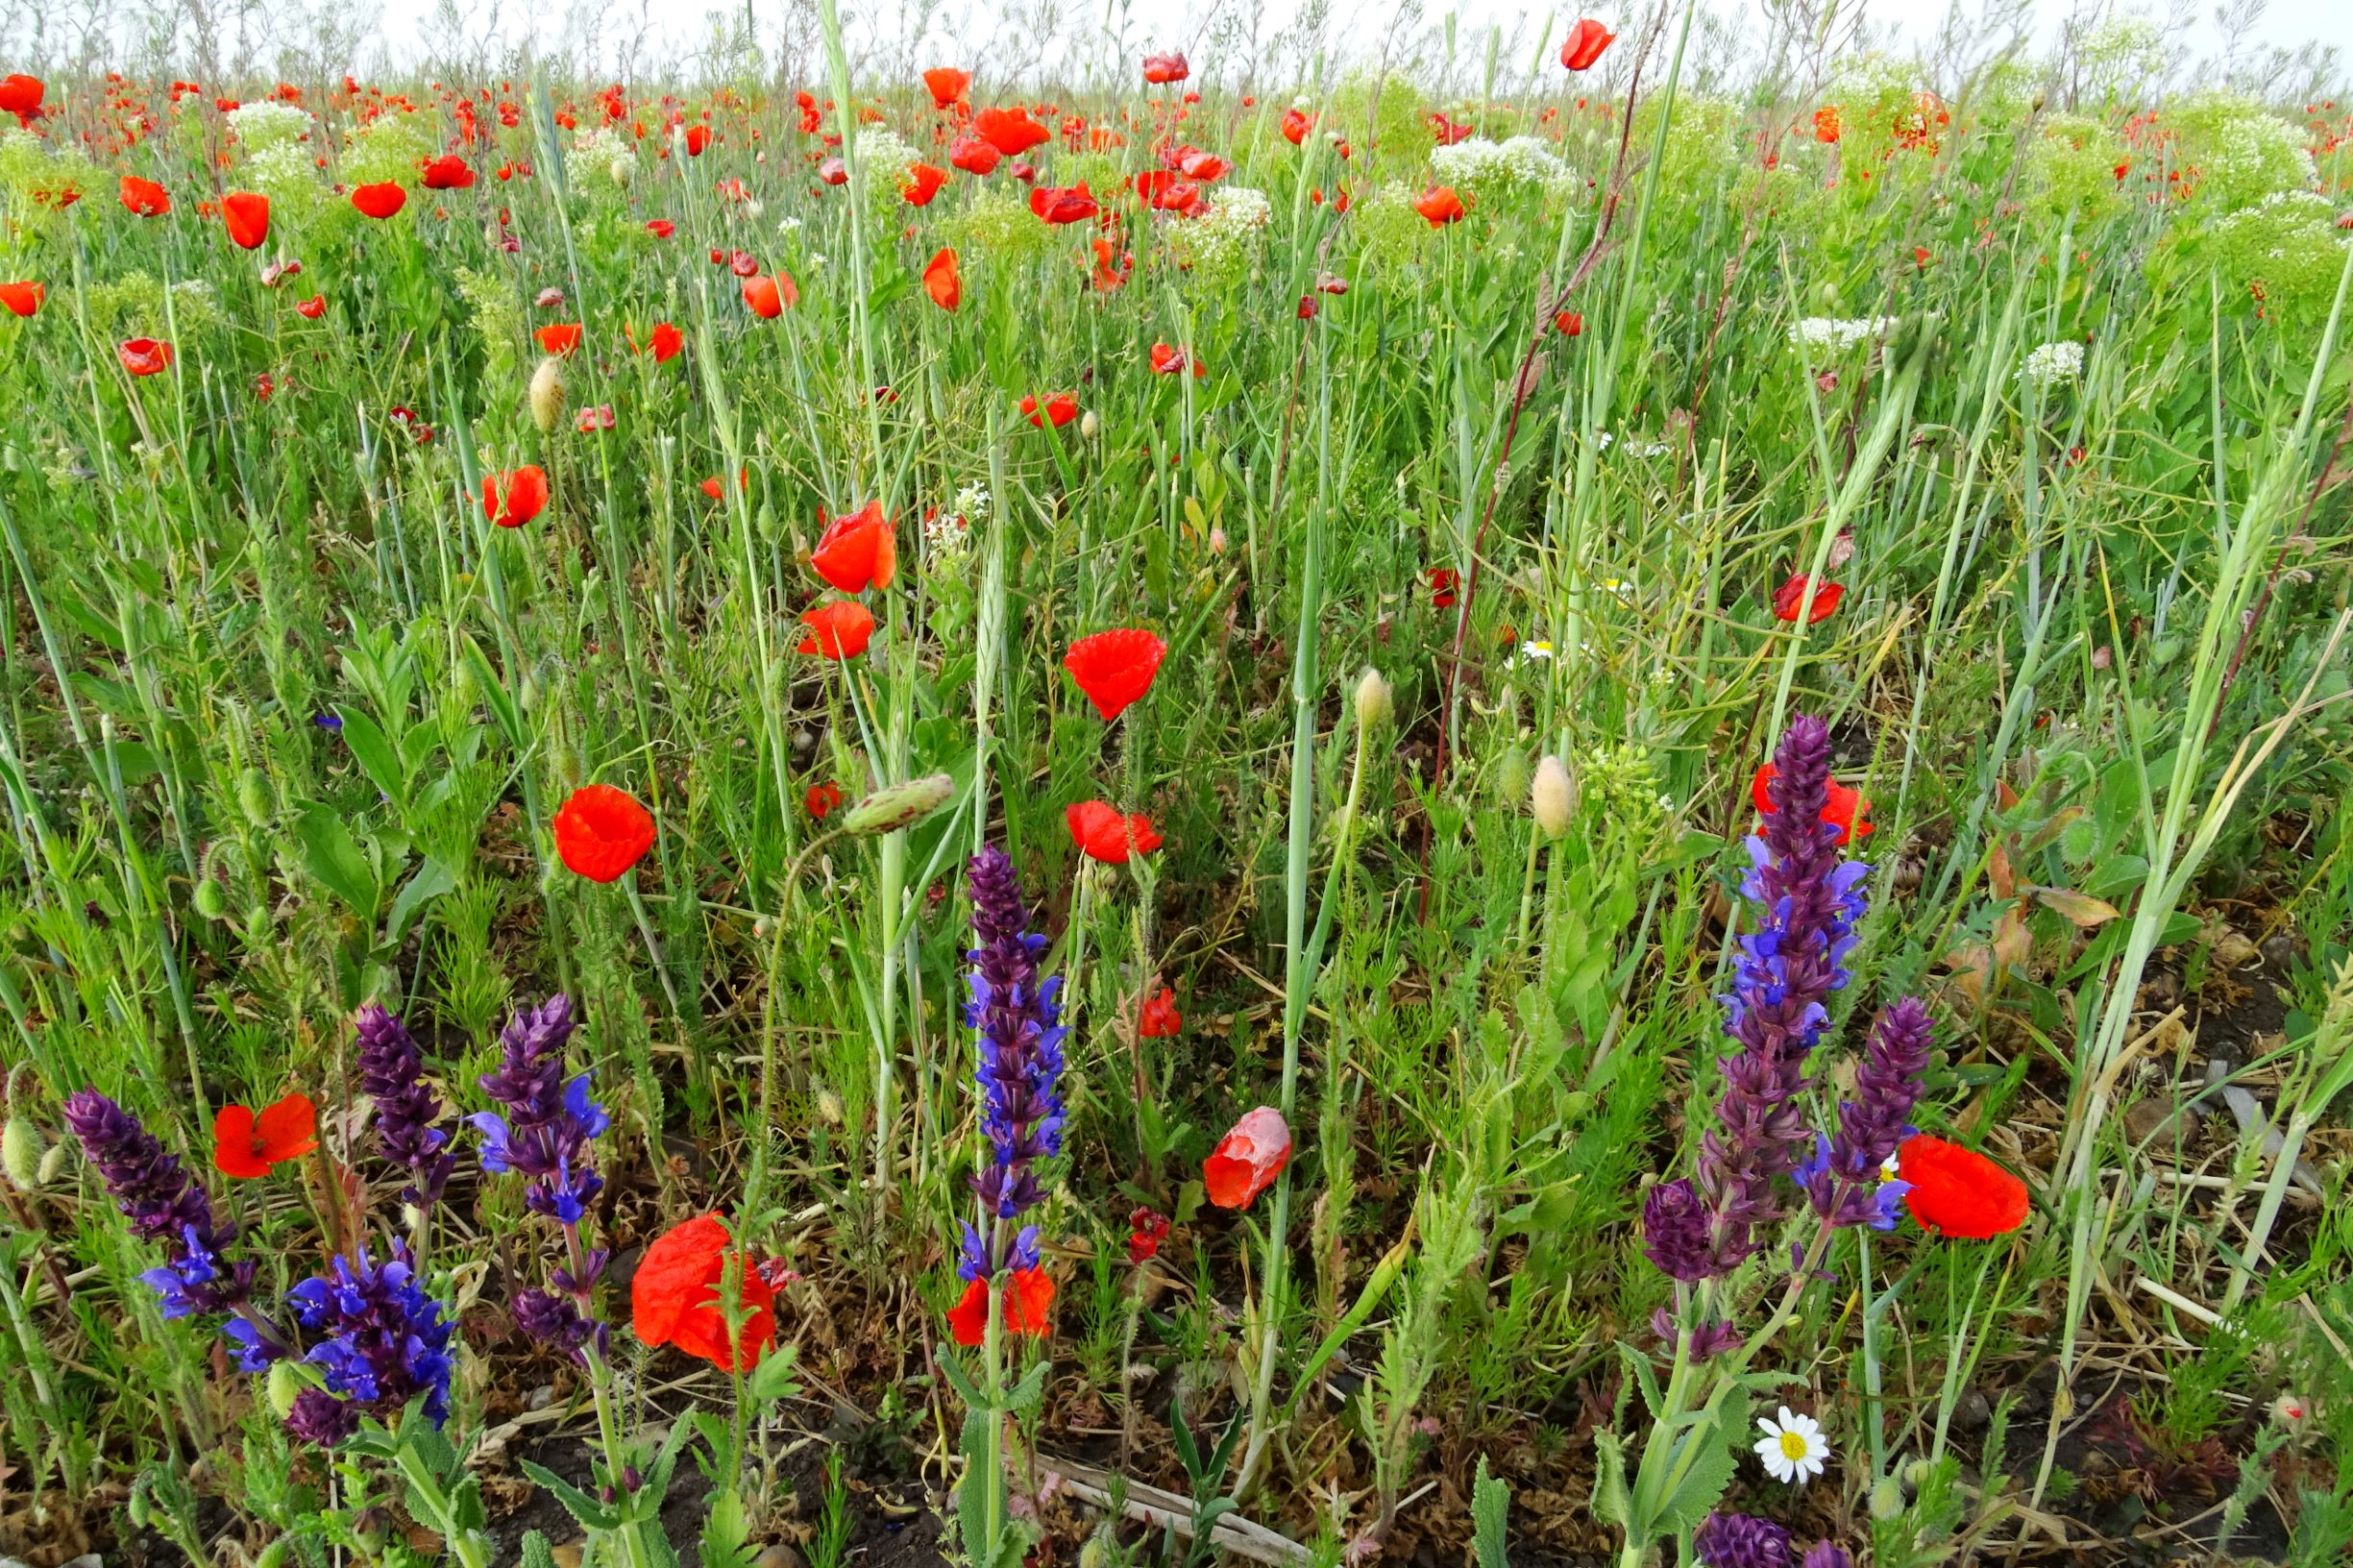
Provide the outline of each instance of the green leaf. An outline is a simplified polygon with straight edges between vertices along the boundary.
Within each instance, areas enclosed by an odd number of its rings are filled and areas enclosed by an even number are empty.
[[[555,1496],[575,1520],[589,1531],[609,1531],[618,1529],[623,1521],[615,1509],[601,1503],[559,1476],[533,1461],[521,1459],[520,1466],[529,1479]]]
[[[945,1380],[968,1411],[977,1411],[987,1408],[987,1403],[968,1379],[955,1356],[943,1347],[935,1360]]]
[[[788,1344],[775,1349],[758,1362],[749,1382],[748,1393],[755,1405],[763,1407],[798,1395],[800,1386],[794,1375],[797,1366],[797,1346]]]
[[[335,710],[342,723],[341,737],[357,764],[397,811],[405,808],[405,774],[392,747],[379,725],[362,710],[348,704],[337,704]]]
[[[314,803],[305,808],[295,825],[305,868],[314,878],[363,919],[373,923],[380,893],[373,866],[339,815],[327,806]]]
[[[966,1463],[957,1490],[957,1515],[965,1557],[974,1565],[993,1565],[1000,1543],[988,1539],[989,1498],[987,1488],[1002,1485],[1001,1477],[990,1474],[987,1457],[989,1423],[993,1418],[969,1402],[961,1442]],[[1002,1508],[995,1510],[999,1519],[1006,1517]]]
[[[521,750],[527,740],[519,712],[501,676],[478,643],[468,633],[462,641],[462,655],[473,676],[477,690],[485,707],[510,745]]]
[[[1635,1381],[1647,1409],[1654,1421],[1659,1417],[1663,1401],[1649,1358],[1631,1344],[1622,1340],[1616,1343],[1621,1359]]]
[[[700,1568],[745,1568],[754,1558],[749,1544],[748,1523],[741,1495],[730,1487],[716,1494],[711,1501],[697,1548]]]
[[[1679,1463],[1684,1456],[1684,1445],[1701,1445],[1676,1490],[1660,1506],[1652,1533],[1656,1536],[1679,1535],[1696,1529],[1724,1496],[1735,1475],[1741,1443],[1746,1442],[1750,1403],[1746,1392],[1727,1396],[1713,1422],[1702,1424],[1679,1440],[1675,1456]]]
[[[1594,1433],[1597,1457],[1597,1468],[1590,1506],[1597,1518],[1631,1532],[1631,1507],[1626,1481],[1626,1458],[1622,1440],[1614,1433],[1597,1428]]]
[[[536,1529],[525,1532],[520,1545],[521,1568],[555,1568],[551,1544],[546,1535]]]
[[[396,895],[385,926],[384,941],[387,948],[397,948],[403,940],[409,922],[427,903],[455,890],[455,880],[449,869],[436,858],[428,856]]]

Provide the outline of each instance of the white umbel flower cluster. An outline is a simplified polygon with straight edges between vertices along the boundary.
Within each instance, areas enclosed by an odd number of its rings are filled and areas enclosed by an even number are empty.
[[[1435,179],[1476,201],[1492,202],[1529,191],[1553,192],[1569,188],[1575,183],[1575,173],[1537,138],[1521,135],[1499,142],[1477,136],[1433,149],[1431,160]]]
[[[1882,336],[1897,325],[1897,317],[1875,316],[1864,318],[1840,318],[1809,317],[1800,320],[1791,330],[1790,340],[1794,346],[1816,353],[1832,354],[1842,353],[1859,343]]]
[[[912,145],[895,132],[879,128],[861,128],[856,140],[857,178],[860,190],[895,201],[909,178],[909,170],[919,160]]]
[[[1212,194],[1208,210],[1195,218],[1174,220],[1170,237],[1180,259],[1190,266],[1195,282],[1208,286],[1221,286],[1241,275],[1249,262],[1250,247],[1271,219],[1271,203],[1262,191],[1246,186],[1228,186]]]
[[[226,113],[227,124],[240,142],[256,157],[272,148],[299,141],[307,136],[314,123],[311,114],[296,105],[271,100],[260,100],[242,104]]]
[[[2076,380],[2081,374],[2084,356],[2083,345],[2079,341],[2062,340],[2042,344],[2028,354],[2022,368],[2022,375],[2025,380],[2039,388],[2048,388],[2056,384]]]
[[[632,143],[610,126],[603,126],[576,132],[565,159],[566,179],[575,189],[584,188],[601,176],[615,186],[626,186],[635,171],[636,156]]]

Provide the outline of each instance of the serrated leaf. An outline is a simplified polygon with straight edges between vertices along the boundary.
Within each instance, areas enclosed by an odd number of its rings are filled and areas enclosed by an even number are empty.
[[[954,1355],[943,1347],[934,1359],[945,1380],[968,1411],[977,1411],[986,1408],[986,1403],[966,1374]]]
[[[1626,1481],[1626,1463],[1623,1443],[1616,1433],[1597,1428],[1594,1433],[1597,1458],[1597,1468],[1590,1505],[1596,1518],[1630,1532],[1630,1503]]]
[[[1654,1421],[1658,1417],[1662,1404],[1662,1396],[1648,1357],[1628,1342],[1621,1340],[1616,1343],[1621,1358],[1634,1380],[1648,1410]]]
[[[748,1524],[741,1495],[731,1487],[713,1496],[697,1547],[700,1568],[744,1568],[752,1561],[748,1533]]]
[[[748,1392],[755,1405],[764,1406],[797,1395],[800,1386],[794,1375],[797,1366],[797,1346],[788,1344],[775,1349],[759,1360],[749,1382]]]
[[[551,1543],[542,1531],[533,1529],[525,1533],[521,1542],[521,1568],[555,1568]]]
[[[1509,1568],[1507,1550],[1508,1508],[1510,1492],[1507,1484],[1490,1474],[1486,1456],[1481,1455],[1472,1489],[1473,1545],[1478,1568]]]
[[[1681,1444],[1702,1444],[1674,1493],[1664,1500],[1654,1522],[1653,1535],[1679,1535],[1696,1529],[1724,1496],[1736,1473],[1738,1458],[1747,1439],[1750,1402],[1746,1392],[1726,1396],[1713,1423],[1701,1426],[1680,1440]],[[1683,1458],[1679,1445],[1676,1459]]]
[[[588,1531],[607,1531],[617,1529],[623,1521],[615,1509],[601,1503],[546,1467],[528,1459],[520,1461],[520,1467],[530,1480],[554,1495],[576,1521]]]

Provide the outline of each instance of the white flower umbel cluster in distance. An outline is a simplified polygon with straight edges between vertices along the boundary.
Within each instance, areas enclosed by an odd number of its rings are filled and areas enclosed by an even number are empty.
[[[919,161],[912,145],[895,132],[877,128],[861,128],[856,139],[857,181],[860,190],[896,200],[902,187],[908,184],[910,169]]]
[[[1477,136],[1432,150],[1431,164],[1438,183],[1452,186],[1474,202],[1492,202],[1529,191],[1552,192],[1568,188],[1576,182],[1574,172],[1537,138],[1521,135],[1499,142]]]
[[[1244,272],[1252,245],[1271,219],[1271,203],[1262,190],[1246,186],[1229,186],[1213,193],[1208,210],[1197,218],[1174,220],[1170,237],[1179,259],[1191,267],[1196,282],[1218,287]]]
[[[2081,374],[2084,356],[2083,345],[2079,341],[2062,340],[2042,344],[2028,354],[2022,368],[2022,377],[2036,387],[2047,389],[2056,384],[2076,380]]]
[[[601,177],[616,186],[627,185],[636,168],[635,148],[617,131],[607,125],[577,132],[565,158],[565,177],[575,189],[585,187]]]
[[[228,111],[225,117],[233,135],[257,158],[266,150],[300,141],[308,135],[314,122],[309,112],[295,105],[273,100],[246,102]]]
[[[1884,335],[1897,325],[1897,318],[1880,316],[1863,318],[1806,317],[1796,323],[1789,333],[1792,344],[1812,354],[1830,355],[1842,353],[1859,343]]]

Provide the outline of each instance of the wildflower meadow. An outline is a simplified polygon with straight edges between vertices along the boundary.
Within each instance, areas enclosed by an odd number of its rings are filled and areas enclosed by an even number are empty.
[[[22,1568],[1267,1568],[2342,1562],[2353,1548],[2353,101],[2324,51],[2188,72],[2166,25],[2091,6],[2056,33],[1987,25],[1899,50],[1836,0],[1789,0],[1732,20],[1687,1],[1476,26],[1409,9],[1363,37],[1324,8],[1277,39],[1230,12],[1158,37],[1115,10],[1057,54],[908,35],[814,0],[778,32],[714,13],[711,49],[639,76],[545,49],[395,70],[169,28],[108,53],[37,29],[0,67],[0,1556]]]

